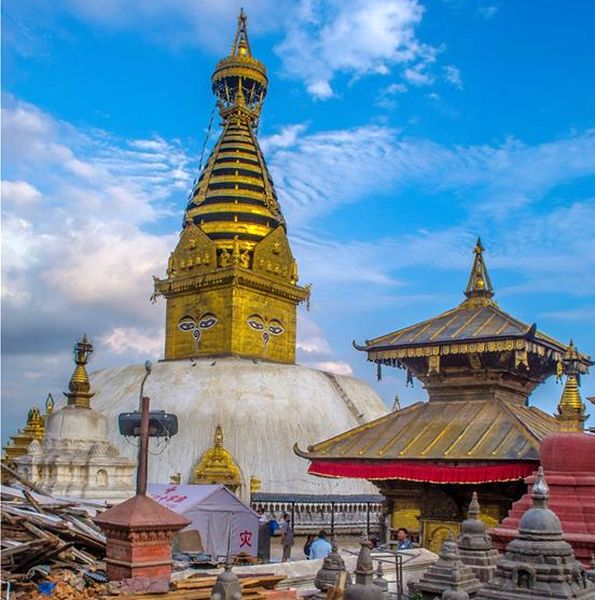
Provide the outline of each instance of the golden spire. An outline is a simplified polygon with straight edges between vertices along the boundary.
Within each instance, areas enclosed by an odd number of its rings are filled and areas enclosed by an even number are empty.
[[[71,377],[69,385],[69,392],[64,393],[68,400],[68,405],[83,408],[90,408],[90,398],[95,394],[90,392],[90,385],[86,369],[86,365],[94,351],[92,345],[89,341],[85,333],[80,341],[76,344],[73,350],[74,354],[75,369]]]
[[[224,120],[228,119],[232,116],[239,119],[246,120],[253,126],[257,124],[262,104],[268,88],[268,80],[264,64],[252,56],[247,31],[247,16],[241,8],[236,32],[229,56],[218,62],[212,77],[212,86],[213,92],[216,96],[220,114]]]
[[[475,255],[473,264],[465,293],[468,300],[473,300],[474,303],[488,304],[491,298],[494,294],[492,286],[486,266],[483,257],[484,248],[479,237],[473,250]]]
[[[564,355],[563,360],[564,371],[566,374],[566,380],[561,398],[557,408],[558,413],[556,417],[560,423],[561,432],[582,432],[584,429],[584,423],[587,418],[585,414],[585,406],[580,395],[579,386],[579,373],[580,355],[571,339],[569,345]]]
[[[215,431],[214,440],[214,445],[204,453],[199,462],[194,469],[192,483],[197,484],[224,484],[234,492],[242,483],[241,473],[230,452],[223,447],[223,433],[221,425],[218,424]]]
[[[207,356],[239,356],[289,363],[295,362],[296,342],[296,306],[309,298],[310,289],[298,286],[298,269],[287,238],[286,227],[272,179],[256,136],[256,128],[268,86],[265,66],[252,56],[246,25],[246,14],[241,10],[230,55],[219,61],[212,76],[212,87],[222,120],[222,132],[191,192],[184,217],[183,230],[178,243],[168,262],[167,279],[155,279],[155,298],[161,294],[167,299],[165,360]]]

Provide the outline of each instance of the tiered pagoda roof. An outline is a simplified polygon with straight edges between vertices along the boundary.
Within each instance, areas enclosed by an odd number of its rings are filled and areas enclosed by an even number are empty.
[[[494,293],[483,257],[483,248],[479,239],[474,250],[475,257],[464,300],[459,306],[428,320],[366,342],[356,348],[368,352],[368,359],[379,364],[407,368],[410,380],[414,376],[422,381],[429,395],[429,402],[419,402],[309,447],[305,453],[296,446],[296,453],[312,461],[309,473],[332,477],[360,477],[374,480],[395,479],[441,483],[479,483],[489,481],[518,480],[530,474],[539,458],[539,445],[543,438],[560,430],[562,421],[528,404],[528,397],[533,388],[554,373],[586,371],[591,363],[588,357],[538,331],[536,325],[527,325],[504,312],[493,299]]]

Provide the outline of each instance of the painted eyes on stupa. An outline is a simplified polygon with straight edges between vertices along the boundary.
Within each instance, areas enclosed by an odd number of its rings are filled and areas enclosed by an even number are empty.
[[[218,321],[215,315],[211,313],[205,313],[201,318],[197,326],[201,329],[208,329],[214,326]]]
[[[263,338],[266,343],[271,335],[280,335],[284,333],[284,328],[281,322],[277,319],[265,320],[258,315],[251,315],[247,320],[247,324],[256,331],[262,332]]]
[[[178,327],[180,330],[186,332],[195,329],[196,325],[195,320],[189,317],[185,317],[179,322]]]
[[[263,331],[264,329],[264,324],[261,318],[256,316],[253,316],[248,318],[248,325],[253,329],[257,331]]]
[[[269,323],[268,330],[271,334],[276,335],[281,335],[284,331],[284,329],[280,321],[276,320],[271,320]]]

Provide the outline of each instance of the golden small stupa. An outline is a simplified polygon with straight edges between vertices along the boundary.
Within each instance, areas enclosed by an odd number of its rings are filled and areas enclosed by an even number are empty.
[[[203,454],[199,462],[195,467],[193,473],[192,483],[197,484],[223,484],[231,490],[235,492],[242,483],[242,479],[240,469],[233,458],[231,454],[223,445],[223,431],[220,423],[216,428],[214,438],[214,445]]]

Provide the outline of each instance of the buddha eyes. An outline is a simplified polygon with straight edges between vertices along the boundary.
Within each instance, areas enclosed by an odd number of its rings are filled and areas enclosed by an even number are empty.
[[[249,326],[254,329],[258,331],[260,331],[264,330],[264,323],[257,317],[249,317],[248,321],[247,321]]]
[[[187,316],[182,318],[177,326],[180,330],[185,332],[202,329],[208,329],[214,326],[218,321],[217,317],[211,313],[205,313],[199,318],[198,325],[193,318]]]
[[[196,326],[195,322],[192,318],[186,317],[179,322],[178,326],[180,330],[185,332],[193,330]]]
[[[275,320],[272,320],[269,324],[268,330],[271,334],[275,335],[279,335],[283,333],[284,329],[282,325],[279,321]]]
[[[269,338],[269,333],[273,335],[280,335],[285,332],[282,324],[279,320],[275,319],[266,322],[258,315],[251,315],[247,320],[248,325],[253,329],[257,331],[263,332],[263,337],[267,342]]]
[[[216,316],[210,313],[207,313],[201,317],[201,319],[199,322],[198,327],[202,329],[206,329],[210,328],[216,324],[217,320]]]

